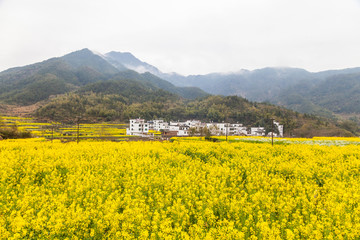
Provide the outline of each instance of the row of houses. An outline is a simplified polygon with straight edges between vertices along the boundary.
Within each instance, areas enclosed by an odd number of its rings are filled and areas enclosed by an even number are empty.
[[[238,123],[204,123],[198,120],[188,120],[184,122],[171,122],[166,122],[160,119],[156,120],[146,121],[143,119],[137,118],[139,119],[130,119],[129,128],[126,129],[126,135],[146,136],[150,136],[156,132],[161,132],[163,136],[169,136],[167,137],[176,136],[188,136],[205,135],[204,130],[209,131],[211,135],[219,136],[223,135],[252,136],[265,136],[265,127],[254,127],[248,128]],[[278,130],[279,134],[274,134],[275,137],[283,137],[283,125],[280,125],[278,122],[274,121],[274,125]]]

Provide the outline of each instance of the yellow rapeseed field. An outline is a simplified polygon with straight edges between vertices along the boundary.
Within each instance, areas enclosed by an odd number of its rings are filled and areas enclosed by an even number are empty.
[[[279,144],[272,147],[270,143],[185,141],[163,142],[99,142],[61,143],[30,139],[0,141],[0,239],[7,239],[360,239],[360,147],[356,145],[338,146],[325,146],[302,144]]]

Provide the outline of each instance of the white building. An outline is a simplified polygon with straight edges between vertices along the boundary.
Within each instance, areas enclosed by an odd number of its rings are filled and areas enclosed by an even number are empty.
[[[190,127],[186,122],[170,122],[170,124],[168,130],[171,131],[175,131],[177,132],[177,136],[187,136],[189,135],[189,131]]]
[[[185,124],[190,127],[195,128],[201,127],[202,125],[201,121],[197,120],[188,120],[183,124]]]
[[[206,123],[206,127],[210,130],[211,134],[219,136],[222,135],[248,135],[246,127],[243,127],[243,125],[238,123],[234,124],[226,123]]]
[[[275,125],[278,129],[279,135],[279,137],[283,137],[283,125],[280,125],[280,123],[275,121],[274,122],[274,127]]]
[[[251,127],[251,130],[250,135],[253,136],[265,136],[265,128],[263,127]]]
[[[196,130],[197,134],[200,134],[205,127],[209,129],[212,136],[213,135],[221,136],[227,135],[231,136],[232,135],[244,136],[248,135],[253,136],[265,136],[265,127],[254,127],[250,128],[250,135],[245,127],[241,124],[237,123],[232,124],[228,123],[203,123],[198,120],[188,120],[185,122],[170,122],[170,124],[161,119],[153,120],[146,122],[142,119],[138,119],[130,119],[130,123],[129,128],[126,129],[126,135],[133,135],[142,136],[146,137],[149,136],[149,130],[153,130],[160,131],[172,134],[178,136],[189,136],[192,129]],[[278,128],[279,134],[275,136],[283,137],[283,125],[280,125],[278,122],[274,121],[274,127],[276,126]]]
[[[129,128],[126,129],[126,134],[129,135],[135,135],[140,136],[148,134],[149,130],[149,123],[146,123],[144,119],[130,119],[130,123]]]
[[[169,125],[166,121],[165,123],[164,120],[160,119],[158,120],[154,120],[148,121],[149,125],[149,129],[159,131],[163,130],[164,131],[169,129]]]
[[[177,136],[189,136],[189,129],[190,127],[186,125],[182,125],[182,127],[181,125],[178,131]]]
[[[275,131],[273,132],[275,133],[269,132],[267,136],[270,137],[283,137],[283,125],[280,125],[279,122],[274,121],[274,126],[275,130],[276,128],[278,129],[278,133]]]
[[[233,135],[244,136],[248,135],[247,128],[242,125],[243,124],[230,124],[229,132],[230,134],[228,135]]]

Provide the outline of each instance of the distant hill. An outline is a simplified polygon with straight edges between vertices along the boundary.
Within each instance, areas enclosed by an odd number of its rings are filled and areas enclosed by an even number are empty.
[[[180,95],[186,98],[190,98],[193,96],[205,96],[199,89],[211,94],[229,96],[234,95],[243,97],[252,101],[263,102],[268,102],[279,105],[304,113],[316,114],[321,116],[333,118],[335,114],[344,114],[359,113],[357,101],[360,102],[360,95],[356,94],[360,89],[356,81],[360,72],[360,68],[352,68],[337,70],[331,70],[313,73],[300,68],[268,68],[258,69],[251,71],[247,70],[243,70],[233,73],[215,73],[203,75],[196,75],[184,76],[174,73],[164,73],[154,66],[148,63],[141,61],[129,52],[115,52],[113,51],[101,56],[119,70],[129,69],[134,71],[125,71],[122,76],[127,74],[130,78],[141,80],[146,83],[150,83],[160,88]],[[135,72],[141,75],[135,77]],[[174,85],[182,88],[174,88]],[[167,82],[174,84],[170,86]]]
[[[266,68],[252,71],[244,70],[228,74],[218,73],[185,77],[175,73],[163,73],[155,67],[138,59],[130,53],[111,52],[104,55],[85,49],[62,56],[26,66],[9,69],[0,73],[0,104],[2,111],[12,108],[20,109],[24,106],[31,110],[37,117],[50,120],[71,121],[79,114],[90,121],[125,121],[129,118],[138,117],[149,119],[161,117],[170,120],[198,119],[206,121],[226,121],[239,122],[249,126],[266,126],[268,130],[270,125],[269,119],[273,117],[285,125],[285,132],[290,136],[348,136],[358,133],[358,129],[352,122],[338,121],[333,117],[333,113],[359,113],[359,87],[357,69],[349,69],[333,72],[311,73],[303,69],[285,68]],[[288,107],[304,113],[313,113],[331,120],[306,114],[302,114],[266,103],[257,103],[252,101],[265,101]],[[208,92],[213,94],[225,96],[209,96]]]
[[[309,72],[303,69],[293,68],[264,68],[251,71],[246,70],[242,70],[236,73],[215,73],[204,75],[197,75],[183,76],[176,74],[166,74],[163,78],[178,86],[196,86],[212,94],[231,95],[236,95],[241,96],[253,101],[273,101],[282,91],[295,86],[304,84],[319,84],[328,78],[348,74],[353,74],[360,73],[360,68],[356,68],[340,70],[331,70],[322,72],[314,73]]]
[[[360,74],[360,68],[351,68],[339,70],[331,70],[312,73],[303,69],[293,68],[268,68],[258,69],[251,71],[247,70],[243,70],[233,73],[215,73],[203,75],[196,75],[184,76],[174,73],[163,73],[157,68],[149,64],[138,59],[130,53],[112,52],[106,54],[107,59],[111,59],[111,61],[139,72],[147,71],[180,87],[197,87],[211,94],[228,96],[235,95],[244,97],[252,101],[263,102],[269,102],[283,106],[305,113],[319,114],[321,116],[334,117],[334,113],[348,113],[353,112],[358,113],[357,107],[353,105],[360,101],[360,97],[356,92],[360,90],[355,82],[356,74]],[[341,85],[340,76],[344,77],[344,85],[351,86],[352,91],[348,91],[343,87],[335,87],[335,82]],[[336,95],[334,90],[329,89],[332,87],[337,88]],[[351,75],[353,79],[350,81],[346,79]],[[351,102],[346,98],[351,95]],[[328,89],[326,93],[322,91]]]
[[[302,114],[273,105],[262,103],[254,103],[240,97],[234,96],[208,96],[194,100],[186,100],[175,95],[162,90],[154,90],[144,87],[140,89],[131,82],[122,80],[106,81],[108,82],[90,84],[80,89],[75,93],[65,94],[53,99],[47,104],[36,111],[35,116],[41,119],[55,120],[62,122],[70,122],[74,123],[80,114],[83,122],[112,121],[128,121],[128,119],[140,117],[148,120],[153,119],[161,118],[167,121],[176,120],[198,119],[204,121],[222,122],[224,121],[241,123],[248,127],[255,126],[264,126],[267,132],[271,131],[271,118],[274,118],[285,126],[284,129],[285,136],[307,137],[320,136],[353,136],[353,133],[336,125],[330,121],[318,118],[311,115]],[[123,85],[127,85],[128,92],[123,90]]]
[[[141,72],[148,71],[159,77],[168,81],[179,87],[197,87],[211,94],[229,96],[235,95],[243,97],[252,101],[273,103],[303,113],[313,114],[324,117],[335,119],[340,115],[349,117],[355,120],[360,125],[359,113],[358,109],[360,97],[357,93],[360,89],[356,82],[357,74],[360,74],[360,68],[352,68],[337,70],[331,70],[319,72],[310,72],[303,69],[293,68],[264,68],[251,71],[247,70],[243,70],[233,73],[215,73],[203,75],[195,75],[185,76],[175,73],[163,73],[155,67],[138,59],[129,53],[112,52],[108,57],[112,56],[113,61],[124,66],[131,66],[131,69]]]
[[[162,77],[177,86],[194,86],[212,94],[220,94],[226,96],[236,95],[244,97],[252,101],[263,102],[268,102],[289,108],[304,113],[315,114],[321,116],[334,118],[336,114],[359,114],[360,90],[360,68],[354,68],[339,70],[332,70],[314,73],[309,72],[303,69],[289,68],[265,68],[252,71],[244,70],[237,73],[216,73],[204,75],[198,75],[182,76],[178,74],[161,74]]]
[[[177,94],[182,97],[192,99],[205,96],[207,93],[195,87],[177,87],[170,83],[148,72],[141,74],[126,68],[121,69],[119,65],[115,66],[105,59],[106,57],[98,55],[87,49],[83,49],[66,55],[59,58],[54,58],[38,63],[23,67],[13,68],[0,73],[0,101],[5,103],[12,104],[28,105],[48,99],[52,95],[62,94],[73,91],[86,84],[110,80],[115,78],[132,80]]]
[[[355,73],[353,74],[341,74],[328,77],[321,81],[316,83],[309,81],[297,84],[289,88],[283,90],[275,99],[276,103],[301,112],[304,112],[327,116],[332,113],[343,114],[360,114],[360,73]]]
[[[231,95],[236,95],[241,96],[253,101],[265,101],[269,99],[274,95],[278,94],[283,87],[290,86],[308,77],[310,73],[302,69],[284,68],[265,68],[263,69],[255,70],[253,71],[243,70],[237,73],[216,73],[204,75],[192,75],[185,77],[181,77],[178,75],[169,75],[165,78],[174,84],[180,86],[196,86],[212,94]]]

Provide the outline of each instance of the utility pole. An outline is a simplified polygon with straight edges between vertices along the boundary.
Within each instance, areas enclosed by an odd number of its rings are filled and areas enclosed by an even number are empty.
[[[52,126],[52,133],[51,142],[53,142],[54,134],[54,129],[53,122],[51,128]]]
[[[226,124],[225,122],[226,132],[226,143],[228,140],[228,130],[229,126],[228,121],[228,116],[229,114],[227,110],[226,113],[225,118]]]
[[[228,123],[225,124],[226,134],[226,143],[228,140]]]
[[[77,122],[77,145],[79,142],[79,119]]]
[[[80,127],[79,124],[80,126],[81,115],[79,116],[77,116],[77,145],[79,142],[79,131]]]
[[[272,135],[271,133],[272,137],[272,145],[273,147],[273,142],[274,128],[274,118],[270,119],[272,120]]]

